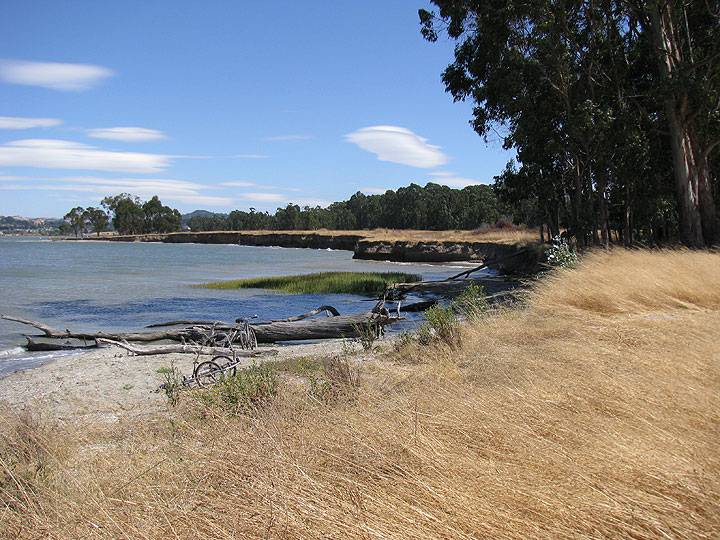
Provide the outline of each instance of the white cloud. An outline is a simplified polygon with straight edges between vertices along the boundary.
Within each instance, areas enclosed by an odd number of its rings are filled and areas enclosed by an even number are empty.
[[[367,195],[378,194],[383,194],[387,191],[391,189],[392,188],[376,187],[363,187],[359,189],[363,193]]]
[[[20,130],[24,129],[52,127],[62,124],[62,121],[58,119],[48,118],[13,117],[0,116],[0,129]]]
[[[375,154],[379,160],[402,164],[420,168],[431,168],[445,164],[448,159],[438,146],[428,144],[427,140],[405,128],[394,126],[371,126],[360,129],[345,136],[346,140],[355,144],[365,150]]]
[[[440,171],[431,173],[430,176],[434,178],[430,181],[457,188],[463,188],[472,185],[479,185],[484,183],[480,180],[469,178],[461,177],[452,172]]]
[[[24,139],[10,142],[0,145],[0,166],[33,167],[60,169],[98,170],[137,173],[152,173],[161,171],[168,167],[170,162],[169,156],[130,152],[119,152],[102,150],[92,146],[70,141],[51,139]]]
[[[241,188],[256,187],[259,185],[255,182],[249,181],[228,181],[226,182],[222,182],[218,185],[225,187],[237,187]]]
[[[55,178],[44,178],[12,177],[8,176],[7,179],[16,181],[16,184],[0,184],[0,190],[20,190],[74,192],[83,192],[99,197],[125,192],[134,194],[146,199],[157,194],[163,201],[212,206],[230,207],[234,204],[234,199],[227,197],[205,195],[202,191],[208,186],[184,180],[159,178],[110,178],[86,176]]]
[[[296,204],[302,207],[307,206],[312,207],[319,206],[324,208],[332,204],[331,202],[323,199],[303,198],[292,201]]]
[[[289,141],[300,141],[312,139],[313,137],[309,135],[295,134],[289,134],[285,135],[281,135],[266,137],[262,140],[274,142]]]
[[[96,85],[105,78],[112,76],[114,72],[106,67],[88,64],[81,64],[50,62],[41,62],[14,60],[0,60],[0,81],[15,84],[37,86],[66,91],[78,91],[88,89]]]
[[[242,199],[251,201],[260,202],[284,202],[288,200],[287,196],[277,193],[253,192],[243,193],[241,196]]]
[[[93,138],[131,142],[137,142],[161,140],[165,138],[165,134],[161,131],[153,129],[138,127],[113,127],[109,128],[101,128],[91,129],[87,131],[88,135]]]

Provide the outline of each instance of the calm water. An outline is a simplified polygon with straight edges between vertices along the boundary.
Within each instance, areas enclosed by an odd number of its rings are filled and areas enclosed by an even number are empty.
[[[36,238],[0,238],[0,313],[42,321],[56,327],[87,331],[139,329],[153,322],[183,318],[233,320],[238,317],[282,318],[311,310],[322,304],[332,304],[343,313],[362,311],[373,305],[366,298],[350,295],[289,295],[259,290],[213,290],[193,288],[189,285],[217,280],[322,271],[403,271],[421,274],[424,279],[436,279],[456,273],[459,265],[418,265],[352,260],[352,252],[225,245],[88,242],[59,242]],[[25,342],[22,333],[33,329],[0,319],[0,376],[46,363],[64,353],[28,353],[19,346]]]

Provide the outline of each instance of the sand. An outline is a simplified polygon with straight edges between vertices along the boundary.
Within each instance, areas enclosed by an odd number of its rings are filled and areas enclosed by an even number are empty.
[[[134,356],[119,348],[111,347],[69,356],[61,357],[51,363],[32,369],[13,373],[0,380],[0,403],[16,411],[31,409],[61,420],[98,420],[111,422],[123,417],[153,414],[167,409],[166,395],[158,388],[164,377],[157,370],[173,365],[186,375],[192,374],[194,354],[175,354],[148,356]],[[349,345],[342,340],[327,340],[321,343],[267,347],[278,351],[277,356],[265,358],[262,361],[274,361],[303,356],[325,357],[342,352]],[[253,360],[243,359],[245,365]]]

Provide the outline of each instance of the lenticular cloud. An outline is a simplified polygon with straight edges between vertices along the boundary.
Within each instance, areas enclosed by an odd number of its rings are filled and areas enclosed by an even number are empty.
[[[447,163],[447,157],[438,146],[429,144],[426,139],[422,138],[406,128],[395,126],[369,126],[346,135],[346,139],[363,149],[376,154],[379,160],[403,164],[420,168],[432,168]]]

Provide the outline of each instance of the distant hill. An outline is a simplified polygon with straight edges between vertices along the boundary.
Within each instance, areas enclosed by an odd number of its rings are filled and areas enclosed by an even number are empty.
[[[0,232],[5,233],[48,233],[55,232],[62,222],[62,219],[56,218],[40,218],[17,216],[0,216]]]
[[[181,225],[186,226],[190,220],[194,217],[209,217],[216,216],[224,218],[227,217],[227,214],[221,213],[216,213],[205,210],[195,210],[195,211],[181,215]]]

